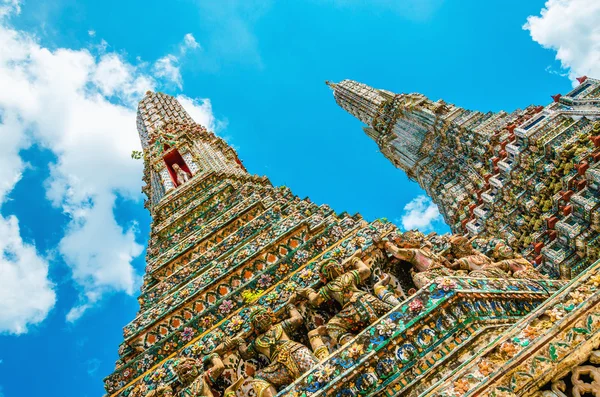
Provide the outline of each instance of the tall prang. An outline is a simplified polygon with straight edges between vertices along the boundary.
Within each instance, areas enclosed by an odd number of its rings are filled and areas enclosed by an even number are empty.
[[[437,205],[446,222],[454,233],[467,234],[472,237],[500,237],[552,277],[572,278],[600,257],[600,162],[600,96],[600,80],[582,77],[579,85],[566,95],[554,95],[552,103],[546,106],[532,106],[512,112],[484,113],[464,109],[439,100],[435,102],[420,94],[396,94],[349,80],[335,84],[328,82],[339,105],[367,125],[364,130],[377,144],[384,156],[420,185]]]
[[[138,107],[138,129],[143,147],[146,205],[152,217],[146,272],[139,297],[140,312],[125,328],[115,371],[105,379],[105,389],[110,397],[167,397],[372,396],[378,395],[461,396],[471,391],[480,395],[524,395],[523,391],[555,389],[558,375],[580,371],[578,365],[596,358],[595,346],[600,337],[600,263],[587,269],[570,283],[547,279],[536,271],[529,262],[494,239],[477,241],[492,248],[482,254],[465,237],[400,231],[386,220],[367,222],[358,215],[339,214],[293,195],[288,188],[272,186],[266,178],[249,175],[231,146],[192,119],[175,98],[165,94],[148,92]],[[367,120],[372,115],[366,100],[357,111]],[[514,367],[528,376],[512,377]]]
[[[144,396],[160,385],[175,383],[174,389],[183,386],[177,382],[174,365],[187,358],[211,351],[225,335],[232,335],[246,327],[254,303],[278,312],[285,304],[294,286],[307,286],[318,281],[317,261],[336,255],[341,261],[369,242],[372,235],[386,234],[395,229],[393,225],[382,221],[366,222],[359,215],[336,214],[326,205],[320,206],[292,194],[287,187],[273,187],[267,178],[249,174],[240,161],[235,150],[222,139],[194,121],[175,98],[166,94],[148,92],[138,106],[137,125],[143,149],[145,185],[142,190],[148,197],[145,204],[153,216],[147,252],[147,266],[139,299],[140,309],[136,318],[124,327],[124,341],[121,345],[115,372],[105,379],[105,387],[110,396]],[[228,380],[235,371],[250,371],[257,361],[226,362]]]

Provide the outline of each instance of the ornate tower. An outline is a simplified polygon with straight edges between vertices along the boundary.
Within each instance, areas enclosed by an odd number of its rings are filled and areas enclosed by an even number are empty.
[[[561,281],[529,278],[538,276],[519,259],[508,259],[515,273],[505,278],[467,278],[439,267],[428,270],[418,269],[419,290],[406,276],[409,270],[395,244],[428,247],[428,258],[441,258],[457,240],[444,236],[401,233],[391,224],[380,221],[368,223],[356,215],[340,214],[297,197],[284,187],[273,187],[266,178],[249,175],[228,143],[194,122],[177,101],[168,95],[149,92],[139,105],[138,128],[144,150],[144,190],[152,219],[146,273],[139,298],[140,308],[136,317],[126,326],[115,371],[105,379],[105,389],[110,397],[245,397],[262,397],[275,386],[279,396],[317,396],[432,395],[459,396],[476,389],[479,394],[501,396],[507,390],[538,388],[557,374],[566,374],[564,365],[555,364],[559,357],[574,366],[588,359],[600,333],[600,316],[588,319],[600,299],[600,263],[567,286]],[[424,98],[412,96],[403,101],[407,121],[403,124],[412,134],[402,141],[410,148],[402,162],[407,168],[420,166],[415,154],[422,148],[426,124],[445,129],[446,123],[439,121],[440,106],[431,105],[432,112],[409,114]],[[396,96],[366,88],[355,96],[353,110],[372,126],[367,131],[375,137],[391,125],[368,105],[381,96],[380,107]],[[509,369],[519,365],[532,373],[511,380]],[[576,331],[557,347],[552,345],[561,332]],[[539,363],[529,363],[535,353],[544,357]],[[557,320],[547,321],[548,312]],[[548,298],[564,286],[558,296]],[[377,241],[374,236],[390,239]]]
[[[287,187],[273,187],[267,178],[248,174],[234,149],[216,135],[194,121],[174,97],[149,91],[139,105],[137,119],[138,130],[143,147],[146,206],[153,216],[147,255],[147,267],[139,299],[139,315],[124,327],[124,340],[119,349],[119,358],[115,372],[105,379],[106,389],[110,396],[143,397],[158,385],[177,382],[172,366],[185,357],[197,357],[212,350],[225,335],[233,335],[247,326],[250,301],[278,312],[284,306],[294,287],[313,284],[318,281],[317,261],[334,255],[341,260],[370,242],[370,235],[386,233],[394,229],[393,225],[378,221],[367,224],[359,215],[336,214],[326,205],[320,206],[294,196]],[[250,371],[253,362],[238,364],[228,362],[227,379],[231,379],[235,371]]]
[[[382,153],[397,167],[403,170],[425,190],[436,204],[454,233],[467,234],[473,237],[500,237],[552,276],[570,278],[588,266],[600,256],[600,196],[598,190],[600,186],[600,122],[600,80],[582,77],[579,86],[565,96],[553,96],[554,101],[546,106],[532,106],[512,112],[484,113],[463,109],[439,100],[434,102],[420,94],[395,94],[349,80],[336,84],[328,82],[339,105],[367,125],[364,130],[378,145]]]

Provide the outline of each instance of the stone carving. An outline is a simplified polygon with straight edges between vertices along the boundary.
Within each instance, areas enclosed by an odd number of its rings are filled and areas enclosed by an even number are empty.
[[[303,323],[303,319],[293,303],[288,303],[285,309],[290,317],[285,320],[274,324],[273,314],[270,309],[258,306],[254,306],[250,319],[251,326],[255,337],[250,344],[240,338],[229,339],[224,342],[226,348],[238,347],[241,357],[248,360],[259,353],[267,356],[270,360],[270,364],[256,373],[251,381],[253,389],[258,397],[274,397],[277,393],[276,388],[289,385],[296,379],[315,365],[318,361],[311,350],[301,344],[290,339],[289,334]]]
[[[581,397],[585,395],[600,397],[600,350],[594,350],[591,354],[588,360],[589,363],[576,366],[570,371],[570,375],[563,379],[553,381],[550,386],[550,390],[542,391],[538,393],[538,397]]]
[[[172,166],[175,173],[178,186],[180,186],[185,183],[189,181],[192,177],[177,164],[176,163]]]
[[[537,271],[532,264],[520,255],[515,253],[505,242],[499,239],[492,239],[484,243],[478,242],[486,252],[485,254],[474,248],[472,242],[464,236],[454,235],[447,238],[447,248],[439,253],[434,252],[434,245],[427,239],[415,232],[405,238],[401,238],[403,248],[386,239],[374,238],[374,245],[397,258],[412,265],[411,273],[415,285],[420,289],[438,277],[451,276],[466,276],[478,278],[513,278],[542,279],[547,278]]]
[[[412,273],[412,277],[415,284],[419,289],[436,278],[442,276],[449,276],[454,273],[448,268],[450,266],[444,258],[432,252],[429,244],[423,244],[422,248],[400,248],[388,240],[378,238],[374,238],[374,243],[377,247],[390,253],[396,258],[407,262],[413,266]]]
[[[174,365],[173,370],[177,377],[183,388],[179,395],[183,397],[215,397],[216,395],[213,391],[216,381],[221,375],[225,367],[220,357],[216,352],[204,357],[201,364],[198,360],[191,358],[184,358],[180,360]],[[210,368],[204,372],[202,369],[203,365],[211,364]]]
[[[323,280],[327,281],[326,285],[319,289],[318,293],[311,288],[305,288],[298,291],[299,295],[305,298],[314,306],[319,306],[332,299],[342,305],[342,310],[335,315],[326,325],[329,336],[338,344],[343,344],[353,337],[355,333],[369,325],[392,308],[391,306],[378,298],[358,288],[371,274],[371,269],[355,255],[349,262],[354,269],[346,272],[341,264],[336,259],[327,259],[320,264],[320,273]]]

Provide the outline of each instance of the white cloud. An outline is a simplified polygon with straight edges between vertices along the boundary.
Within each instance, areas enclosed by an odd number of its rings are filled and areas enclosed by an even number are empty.
[[[93,30],[88,30],[88,34],[90,37],[94,37],[96,34],[97,33]]]
[[[530,32],[532,39],[544,47],[556,51],[556,59],[560,61],[563,68],[569,70],[569,76],[573,81],[577,77],[585,75],[596,77],[600,77],[600,2],[596,0],[547,0],[540,16],[529,16],[523,28]]]
[[[184,39],[179,46],[179,50],[177,55],[169,54],[157,60],[154,65],[153,70],[156,77],[164,79],[168,82],[172,83],[180,89],[182,89],[183,82],[180,69],[180,60],[185,56],[188,51],[200,48],[199,44],[191,33],[184,35]]]
[[[56,297],[52,283],[48,280],[48,262],[37,254],[35,247],[23,242],[20,236],[18,222],[15,217],[11,216],[7,218],[0,217],[0,332],[19,334],[27,332],[28,326],[37,324],[44,320],[56,302]]]
[[[175,55],[169,54],[155,61],[154,68],[154,72],[157,77],[166,79],[174,84],[181,89],[182,87],[182,78],[179,66],[179,59]]]
[[[21,1],[19,0],[3,0],[1,1],[0,2],[0,18],[2,18],[8,16],[12,14],[19,14],[21,10],[20,5]]]
[[[404,208],[404,212],[402,216],[402,224],[405,230],[418,229],[422,231],[431,231],[434,227],[434,223],[443,220],[441,215],[437,207],[429,198],[424,195],[420,195],[409,202]]]
[[[5,217],[0,214],[0,333],[11,333],[18,334],[26,332],[29,326],[37,324],[43,320],[54,306],[56,298],[52,283],[48,279],[49,263],[37,253],[35,247],[23,242],[20,236],[18,221],[15,217]],[[25,124],[18,114],[6,110],[0,104],[0,205],[5,202],[9,193],[20,179],[25,167],[18,152],[30,145],[30,137],[25,134]],[[0,66],[5,62],[2,48],[18,53],[20,49],[9,45],[0,31]],[[15,94],[15,101],[22,104],[26,102],[27,93],[20,92]],[[0,103],[4,94],[0,89]],[[0,76],[0,85],[4,81]],[[14,86],[2,86],[9,89]]]
[[[190,33],[189,33],[184,36],[184,42],[181,47],[181,51],[185,53],[188,49],[197,49],[201,46],[200,45],[196,40],[194,36]]]
[[[217,130],[221,127],[213,115],[212,105],[209,99],[196,99],[190,98],[184,95],[178,95],[176,98],[192,118],[198,123],[210,130]]]
[[[140,278],[132,266],[132,260],[142,252],[143,247],[135,241],[136,225],[124,227],[117,223],[113,212],[117,195],[140,201],[142,162],[130,159],[130,151],[141,149],[136,130],[135,103],[147,89],[154,89],[163,76],[149,74],[145,64],[131,65],[114,52],[95,54],[86,49],[76,50],[61,48],[51,50],[40,45],[35,37],[11,27],[5,18],[0,18],[0,138],[0,205],[18,181],[25,167],[18,152],[36,143],[52,151],[57,157],[57,162],[50,165],[50,177],[45,183],[47,198],[71,218],[56,251],[71,269],[74,284],[80,293],[78,304],[67,314],[67,321],[74,321],[109,293],[121,292],[132,294]],[[20,237],[17,218],[4,218],[0,215],[0,312],[0,331],[18,333],[26,331],[27,325],[41,322],[54,304],[55,297],[52,284],[48,278],[48,264],[31,245],[25,244]],[[209,101],[197,101],[188,98],[187,110],[202,121],[214,124]]]

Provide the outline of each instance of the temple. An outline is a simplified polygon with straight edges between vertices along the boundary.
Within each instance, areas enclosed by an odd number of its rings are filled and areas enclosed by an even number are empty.
[[[526,251],[513,249],[514,243],[492,233],[469,235],[466,230],[453,227],[455,235],[401,231],[387,220],[366,221],[358,215],[339,213],[296,196],[287,188],[272,186],[268,179],[249,174],[231,146],[191,118],[173,96],[148,92],[138,107],[138,129],[143,149],[146,206],[152,217],[146,272],[139,299],[140,308],[136,317],[125,327],[115,371],[104,380],[107,396],[115,397],[354,396],[495,396],[534,395],[548,397],[577,396],[592,392],[598,395],[600,327],[600,265],[583,256],[572,262],[573,280],[556,280],[540,272]],[[396,132],[411,131],[398,140],[406,150],[400,157],[385,143],[386,153],[414,178],[434,184],[434,176],[419,175],[427,134],[449,128],[449,122],[440,119],[454,106],[429,103],[421,95],[398,100],[394,94],[351,82],[332,84],[338,102],[368,125],[367,132],[379,141]],[[575,213],[574,197],[594,183],[593,178],[585,184],[569,184],[567,188],[576,189],[561,206],[572,205],[571,214]],[[597,167],[591,154],[580,178]],[[410,113],[425,103],[430,111]],[[399,101],[407,106],[386,112]]]
[[[437,205],[446,222],[454,233],[467,234],[471,237],[499,237],[551,277],[568,279],[578,274],[600,257],[600,196],[598,192],[600,185],[600,124],[594,121],[600,119],[600,80],[581,77],[578,86],[566,95],[553,95],[553,102],[546,106],[533,106],[511,112],[485,113],[467,110],[439,100],[434,102],[420,94],[396,94],[349,80],[335,84],[326,82],[333,90],[336,102],[345,110],[366,124],[364,131],[376,142],[384,156],[420,185]]]

